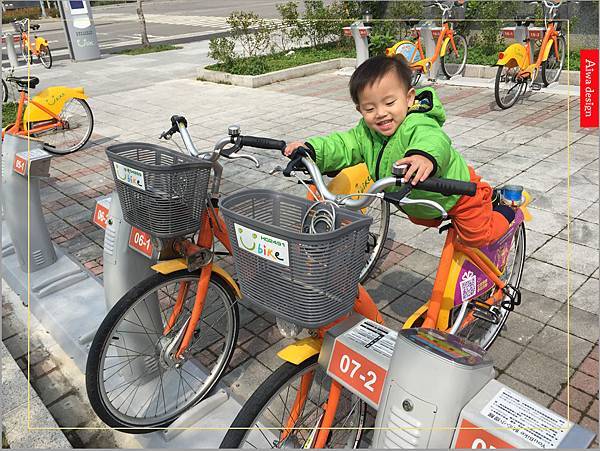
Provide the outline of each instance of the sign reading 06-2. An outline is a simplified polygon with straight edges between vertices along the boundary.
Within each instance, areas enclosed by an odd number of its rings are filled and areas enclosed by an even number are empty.
[[[261,257],[265,259],[285,266],[289,266],[288,242],[284,240],[270,236],[235,223],[234,223],[237,241],[239,248]]]

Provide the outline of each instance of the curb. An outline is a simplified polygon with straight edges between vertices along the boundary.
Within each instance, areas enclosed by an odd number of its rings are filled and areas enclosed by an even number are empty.
[[[244,87],[255,88],[269,84],[310,75],[323,71],[355,66],[355,59],[351,58],[339,58],[331,60],[323,61],[253,76],[251,75],[239,75],[199,68],[197,72],[198,78],[203,81],[235,85]],[[497,70],[496,66],[475,65],[467,64],[462,77],[480,78],[488,80],[495,78]],[[579,85],[579,71],[568,71],[571,85]],[[567,84],[567,71],[563,71],[560,76],[559,83],[565,85]]]
[[[72,446],[39,396],[30,384],[3,341],[0,345],[0,352],[2,363],[2,411],[4,431],[10,448],[25,448],[70,449]],[[7,298],[5,302],[15,305],[22,305],[18,295],[5,283],[3,287],[3,295]]]

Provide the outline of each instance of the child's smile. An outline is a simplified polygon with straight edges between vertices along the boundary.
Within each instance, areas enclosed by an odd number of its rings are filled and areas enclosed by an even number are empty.
[[[356,108],[362,115],[366,123],[369,128],[378,132],[385,136],[392,136],[405,118],[409,107],[413,104],[415,96],[415,92],[414,88],[407,89],[394,71],[390,71],[372,84],[364,87],[359,96],[359,104]]]

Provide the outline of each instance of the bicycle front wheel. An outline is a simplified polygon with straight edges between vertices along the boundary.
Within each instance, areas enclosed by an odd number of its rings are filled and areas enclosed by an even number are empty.
[[[369,236],[366,250],[367,256],[367,261],[360,274],[359,282],[362,283],[369,277],[376,266],[379,258],[383,250],[385,241],[386,241],[389,228],[390,214],[390,208],[388,202],[382,199],[377,199],[367,208],[366,215],[372,217],[373,221],[369,229]]]
[[[499,320],[496,324],[481,318],[474,317],[472,312],[467,313],[462,319],[457,318],[460,310],[460,306],[456,306],[451,313],[450,317],[462,322],[455,335],[462,337],[478,345],[486,350],[491,346],[500,333],[507,319],[510,312],[501,306],[500,303],[508,298],[504,297],[500,302],[491,306],[491,309],[496,312]],[[519,288],[522,275],[525,258],[526,241],[525,236],[525,228],[522,223],[515,233],[511,249],[507,258],[507,262],[501,279],[515,288]]]
[[[3,78],[2,81],[2,101],[3,103],[7,102],[8,98],[8,88],[6,83]]]
[[[35,137],[41,138],[44,142],[44,147],[47,151],[57,154],[67,154],[72,153],[82,148],[88,141],[93,131],[94,121],[91,109],[85,100],[78,98],[72,98],[65,103],[59,115],[63,125],[61,125],[46,131],[31,134]]]
[[[556,53],[553,44],[547,59],[547,60],[542,63],[542,70],[541,72],[542,80],[545,86],[558,81],[564,64],[566,44],[564,36],[560,35],[558,37],[557,43],[558,57]]]
[[[46,46],[42,46],[44,47],[41,47],[38,55],[38,58],[40,62],[45,68],[50,69],[52,65],[52,56],[50,50],[50,48]]]
[[[109,426],[130,433],[148,433],[157,428],[164,428],[202,399],[216,384],[225,370],[232,356],[239,329],[239,315],[234,293],[221,278],[212,274],[201,316],[188,349],[180,361],[173,356],[182,333],[189,320],[195,299],[200,273],[184,270],[167,275],[157,274],[143,281],[124,295],[110,311],[99,327],[90,348],[86,368],[86,388],[90,404],[100,419]],[[172,328],[165,334],[165,326],[173,319]]]
[[[526,82],[517,80],[517,75],[520,70],[518,66],[513,67],[499,66],[497,72],[495,82],[495,99],[498,106],[503,109],[509,108],[516,103],[522,91],[524,84],[526,87]]]
[[[467,41],[463,36],[456,34],[453,37],[456,48],[456,52],[455,52],[451,42],[448,44],[445,55],[440,58],[441,68],[443,73],[448,79],[463,72],[466,65],[467,57]]]
[[[221,443],[220,448],[278,448],[282,447],[297,448],[313,447],[317,429],[320,425],[324,411],[323,406],[327,402],[331,380],[319,363],[316,355],[297,365],[287,362],[281,366],[263,382],[243,406]],[[360,444],[366,413],[366,403],[343,389],[326,446],[330,448],[356,448]],[[309,384],[308,393],[304,404],[296,401],[303,380]],[[295,422],[291,418],[291,412],[297,412]]]

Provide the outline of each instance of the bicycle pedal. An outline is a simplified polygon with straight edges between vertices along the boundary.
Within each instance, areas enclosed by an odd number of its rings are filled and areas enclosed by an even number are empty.
[[[542,88],[543,87],[542,84],[538,83],[532,83],[531,86],[531,90],[534,91],[540,91]]]
[[[477,318],[493,324],[497,324],[501,321],[498,313],[494,307],[487,304],[486,303],[472,302],[471,307],[473,310],[473,316]]]

